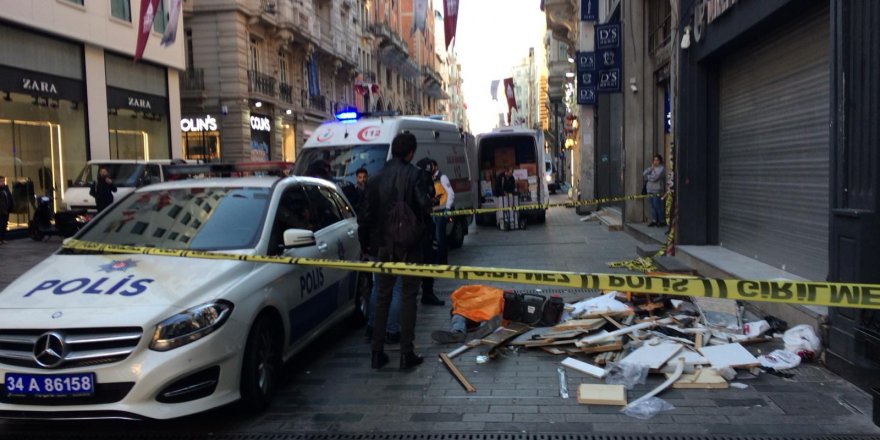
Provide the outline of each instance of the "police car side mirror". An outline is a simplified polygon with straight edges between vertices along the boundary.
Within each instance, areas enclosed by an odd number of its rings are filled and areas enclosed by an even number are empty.
[[[286,249],[307,247],[316,245],[316,241],[313,231],[302,229],[286,229],[283,234],[284,248]]]

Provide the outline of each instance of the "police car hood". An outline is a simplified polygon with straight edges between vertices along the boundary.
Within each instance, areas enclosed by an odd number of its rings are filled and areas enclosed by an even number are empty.
[[[81,316],[85,319],[96,313],[109,317],[114,315],[135,325],[136,315],[143,314],[151,316],[164,314],[171,310],[182,310],[211,300],[236,287],[239,281],[253,269],[254,263],[229,260],[218,260],[142,255],[82,255],[54,254],[34,267],[16,280],[0,293],[0,322],[19,318],[36,312],[41,317],[57,312],[67,315]]]

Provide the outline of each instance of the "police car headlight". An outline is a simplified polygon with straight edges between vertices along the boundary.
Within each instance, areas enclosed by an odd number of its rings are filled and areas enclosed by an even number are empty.
[[[213,303],[203,304],[189,309],[166,319],[157,325],[150,346],[151,350],[162,351],[167,351],[195,341],[215,331],[226,322],[232,311],[234,305],[226,301],[218,301]]]

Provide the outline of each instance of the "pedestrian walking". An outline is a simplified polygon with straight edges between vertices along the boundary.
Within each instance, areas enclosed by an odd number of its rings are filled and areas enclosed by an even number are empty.
[[[90,190],[90,195],[96,199],[96,208],[99,213],[112,204],[114,200],[113,193],[117,192],[117,188],[110,177],[107,168],[101,168],[98,177],[93,184]]]
[[[643,176],[645,180],[645,189],[647,194],[651,196],[649,198],[651,214],[651,222],[647,225],[650,227],[659,227],[666,226],[663,213],[661,196],[663,192],[665,169],[664,169],[662,156],[658,155],[653,155],[652,165],[643,171]]]
[[[442,264],[437,245],[436,228],[432,222],[430,236],[424,243],[424,259],[427,264]],[[421,299],[422,304],[437,306],[442,306],[446,303],[437,297],[434,292],[434,277],[423,277],[421,283],[422,294]],[[435,173],[435,168],[434,161],[428,158],[423,158],[417,164],[417,168],[422,169],[424,181],[433,181]],[[433,185],[428,185],[428,196],[432,201],[432,209],[436,210],[436,208],[439,204],[439,200],[436,192],[437,187]]]
[[[0,244],[7,244],[5,239],[8,226],[9,216],[14,210],[14,200],[12,194],[7,185],[7,180],[5,176],[0,176]]]
[[[400,133],[393,139],[391,149],[392,157],[379,172],[367,182],[366,199],[362,202],[361,213],[358,219],[362,251],[382,262],[423,263],[423,244],[430,232],[431,201],[428,194],[428,183],[419,170],[410,163],[417,148],[417,139],[412,133]],[[416,298],[421,278],[409,276],[400,276],[402,280],[400,320],[400,369],[408,369],[423,363],[423,358],[414,352],[414,343],[416,316]],[[393,286],[399,276],[384,274],[379,274],[374,329],[384,329],[387,324]],[[377,369],[387,364],[389,358],[384,352],[385,331],[374,331],[372,337],[371,367]]]

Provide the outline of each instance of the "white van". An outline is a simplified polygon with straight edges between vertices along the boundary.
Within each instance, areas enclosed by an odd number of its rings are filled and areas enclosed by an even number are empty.
[[[543,134],[537,131],[516,127],[497,128],[491,132],[477,135],[476,139],[478,159],[480,208],[494,208],[500,206],[497,196],[496,179],[501,172],[512,169],[516,180],[518,199],[518,205],[535,205],[540,206],[549,204],[549,195],[544,148]],[[546,209],[537,209],[521,211],[520,215],[538,223],[543,223],[546,218]],[[480,214],[477,221],[481,224],[495,224],[496,213]]]
[[[391,156],[390,146],[395,135],[408,131],[416,136],[418,145],[412,164],[426,157],[437,161],[443,174],[447,176],[455,193],[454,209],[474,209],[476,200],[464,138],[454,123],[418,116],[390,116],[368,115],[349,121],[328,121],[319,126],[306,142],[295,160],[294,175],[305,175],[310,164],[322,159],[330,164],[336,181],[354,183],[356,179],[356,171],[361,167],[365,168],[370,176],[375,175]],[[447,229],[449,248],[460,248],[473,216],[453,216]]]
[[[75,179],[67,182],[68,186],[63,195],[63,203],[68,211],[96,211],[95,199],[89,193],[101,168],[106,168],[110,177],[117,189],[113,199],[118,200],[140,187],[167,180],[167,168],[172,165],[186,163],[178,158],[170,160],[151,160],[147,161],[129,160],[97,160],[89,161]]]

